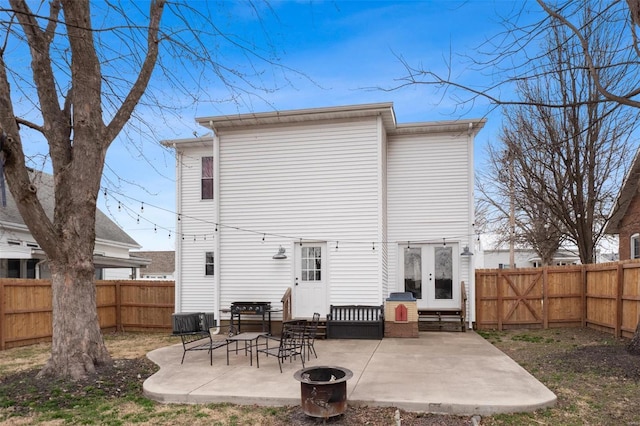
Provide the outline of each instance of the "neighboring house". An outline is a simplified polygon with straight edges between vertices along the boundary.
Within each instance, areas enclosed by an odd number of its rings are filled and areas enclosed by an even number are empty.
[[[139,257],[150,260],[149,264],[136,269],[135,279],[148,280],[174,280],[175,264],[175,251],[138,251],[134,252],[131,252],[132,257]]]
[[[640,258],[640,199],[639,195],[640,183],[640,148],[636,154],[630,169],[623,182],[605,229],[605,233],[610,234],[618,234],[618,245],[619,260],[636,259]]]
[[[508,243],[501,240],[499,234],[483,234],[477,238],[475,245],[475,253],[477,256],[475,263],[476,268],[493,269],[497,269],[510,268],[510,248]],[[531,248],[520,243],[515,245],[514,250],[514,262],[516,268],[524,268],[539,267],[543,266],[539,255]],[[555,255],[552,262],[553,266],[569,265],[580,264],[580,258],[576,251],[566,247],[560,249]]]
[[[46,255],[31,235],[20,214],[9,190],[6,187],[6,206],[0,206],[0,278],[50,278],[50,274],[46,260]],[[129,250],[141,247],[127,234],[98,209],[96,213],[96,240],[94,252],[94,262],[96,269],[96,279],[114,279],[119,278],[108,276],[112,268],[123,268],[130,273],[132,269],[148,263],[147,259],[129,257]],[[31,180],[38,190],[38,197],[48,215],[52,218],[54,207],[53,184],[53,176],[41,172],[31,171]]]
[[[510,249],[508,243],[501,242],[497,235],[493,234],[484,234],[476,242],[475,253],[477,257],[475,263],[476,269],[495,269],[510,268]],[[526,268],[539,267],[543,266],[539,255],[533,249],[517,243],[514,249],[514,262],[516,268]],[[565,244],[555,254],[552,261],[551,266],[577,265],[581,263],[577,248],[569,244]],[[596,263],[608,262],[617,260],[617,254],[612,251],[613,249],[609,241],[601,241],[596,250]]]
[[[226,309],[235,301],[267,301],[278,306],[285,291],[291,288],[294,317],[311,317],[315,311],[325,317],[331,304],[381,305],[391,292],[412,291],[421,309],[461,308],[461,283],[465,282],[473,320],[473,256],[461,255],[473,240],[473,140],[486,120],[467,120],[397,124],[392,103],[373,104],[198,118],[197,123],[213,131],[213,136],[162,142],[177,151],[176,311],[188,312]]]

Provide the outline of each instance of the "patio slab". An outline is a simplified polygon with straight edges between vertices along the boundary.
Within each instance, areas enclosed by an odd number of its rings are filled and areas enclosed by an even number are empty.
[[[525,412],[552,406],[556,403],[556,396],[542,384],[514,361],[477,334],[471,331],[464,333],[441,332],[421,333],[419,338],[385,338],[381,340],[316,340],[315,344],[318,358],[305,362],[305,366],[338,366],[350,369],[354,377],[347,382],[348,403],[353,405],[390,406],[410,411],[466,415],[490,415],[500,413]],[[277,358],[260,356],[260,368],[256,366],[255,353],[252,367],[244,353],[230,354],[230,365],[226,364],[225,348],[214,350],[212,367],[209,363],[209,356],[206,351],[188,352],[181,366],[182,345],[176,345],[151,351],[147,357],[160,366],[160,370],[145,381],[143,387],[145,395],[152,399],[166,403],[200,403],[223,402],[269,406],[300,405],[300,384],[292,375],[303,366],[300,359],[284,363],[280,374]]]

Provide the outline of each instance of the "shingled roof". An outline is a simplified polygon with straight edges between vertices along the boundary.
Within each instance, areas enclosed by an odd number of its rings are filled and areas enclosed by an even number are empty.
[[[149,259],[152,261],[147,265],[141,273],[147,274],[164,274],[162,275],[174,274],[175,270],[175,251],[138,251],[130,253],[132,257],[139,257]]]
[[[132,248],[140,248],[141,246],[100,210],[96,208],[96,239],[121,244],[128,245]],[[43,172],[31,170],[30,173],[32,183],[37,187],[37,195],[48,217],[52,219],[54,210],[54,184],[52,175]],[[8,188],[6,188],[6,207],[0,207],[0,224],[6,227],[26,228],[26,225]]]

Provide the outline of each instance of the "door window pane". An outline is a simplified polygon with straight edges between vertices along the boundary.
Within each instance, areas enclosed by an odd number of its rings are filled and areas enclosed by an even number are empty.
[[[404,264],[405,292],[411,292],[416,299],[422,299],[422,265],[421,248],[404,248]]]
[[[302,247],[301,252],[301,277],[302,281],[320,281],[321,279],[322,262],[321,255],[321,247]]]
[[[449,300],[453,299],[453,264],[452,247],[434,247],[435,275],[435,299],[445,299]]]

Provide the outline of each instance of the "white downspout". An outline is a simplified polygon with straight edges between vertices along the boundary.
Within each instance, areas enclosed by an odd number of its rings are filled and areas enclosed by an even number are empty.
[[[214,172],[214,202],[215,222],[220,224],[220,141],[211,119],[209,125],[213,133],[213,146]],[[220,330],[220,325],[222,320],[221,311],[221,304],[220,299],[221,295],[220,282],[221,271],[220,238],[223,228],[218,226],[218,233],[214,237],[214,268],[215,304],[215,308],[219,319],[217,327],[214,334],[218,334]]]
[[[182,211],[182,207],[181,198],[183,181],[182,180],[182,154],[177,149],[176,144],[172,144],[176,155],[176,211],[177,209],[175,236],[174,234],[175,243],[176,259],[180,260],[176,264],[176,268],[174,280],[175,286],[175,312],[178,313],[182,312],[182,243],[182,239],[177,237],[182,234],[182,224],[181,220],[178,220]]]
[[[474,203],[475,176],[474,169],[474,152],[473,123],[469,123],[468,136],[468,156],[469,160],[468,173],[468,181],[470,185],[468,198],[469,208],[468,232],[467,241],[468,248],[474,246],[470,243],[473,239],[475,218]],[[467,294],[468,306],[468,313],[467,317],[468,324],[468,328],[472,329],[475,318],[475,258],[476,254],[468,257],[468,277],[469,285]]]

